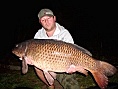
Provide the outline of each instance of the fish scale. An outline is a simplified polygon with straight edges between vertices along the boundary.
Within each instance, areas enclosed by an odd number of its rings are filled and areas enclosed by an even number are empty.
[[[26,64],[32,65],[42,70],[43,70],[45,76],[50,85],[54,84],[55,75],[57,74],[54,74],[58,72],[62,73],[64,72],[69,73],[78,72],[82,73],[86,75],[88,74],[87,71],[91,72],[94,78],[98,85],[101,89],[105,89],[107,87],[108,81],[108,77],[106,76],[110,76],[116,73],[117,69],[112,65],[106,62],[98,60],[94,58],[90,55],[88,51],[82,48],[77,45],[69,43],[64,42],[59,40],[47,39],[32,39],[25,41],[18,44],[17,45],[12,51],[16,56],[20,57],[24,64],[22,68],[22,72],[23,70],[25,74],[28,71],[28,67],[23,67],[28,65]],[[52,72],[54,73],[51,73]],[[50,76],[51,75],[53,76]]]

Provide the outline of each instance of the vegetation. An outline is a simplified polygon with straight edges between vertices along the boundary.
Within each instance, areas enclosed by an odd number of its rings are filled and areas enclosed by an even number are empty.
[[[45,85],[37,76],[32,66],[29,66],[29,69],[27,74],[23,75],[20,70],[11,70],[7,68],[1,68],[0,66],[0,89],[45,89],[43,88]],[[78,82],[81,88],[82,89],[99,89],[92,76],[90,72],[88,76],[83,76],[85,75],[78,74]],[[116,73],[116,74],[110,77],[109,76],[109,80],[108,89],[118,89],[118,73]],[[20,65],[20,62],[19,61],[15,62],[12,60],[14,60],[12,57],[10,64]],[[118,62],[115,62],[116,66]]]
[[[21,87],[25,87],[22,89],[42,89],[42,85],[43,87],[44,85],[36,75],[32,67],[30,68],[29,69],[29,70],[27,74],[23,75],[22,75],[20,71],[15,71],[11,70],[13,71],[10,70],[0,74],[0,88],[3,89],[21,89]],[[86,88],[91,89],[93,89],[89,87],[97,87],[96,86],[96,85],[93,78],[92,79],[91,75],[87,76],[86,77],[82,75],[78,75],[78,83],[80,84],[81,88],[82,89],[88,89]],[[109,78],[109,83],[112,84],[110,83],[115,84],[112,86],[116,86],[117,83],[118,85],[118,73],[113,76]],[[93,88],[95,89],[97,88]],[[111,89],[113,89],[112,87]]]

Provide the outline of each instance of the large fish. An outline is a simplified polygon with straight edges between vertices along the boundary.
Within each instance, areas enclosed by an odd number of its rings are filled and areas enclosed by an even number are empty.
[[[74,44],[68,43],[62,41],[50,39],[29,39],[31,40],[27,40],[18,44],[13,48],[12,52],[22,60],[23,66],[24,64],[26,65],[22,67],[22,71],[23,73],[27,73],[28,69],[28,65],[26,64],[32,65],[42,70],[43,70],[45,76],[50,85],[54,84],[54,79],[56,79],[56,72],[62,72],[71,73],[78,72],[82,73],[86,75],[88,75],[88,73],[87,71],[91,72],[96,82],[101,89],[105,89],[107,87],[108,83],[108,77],[106,76],[111,76],[115,74],[117,70],[114,66],[106,62],[95,59],[90,55],[92,54],[87,53],[87,51],[78,46]]]

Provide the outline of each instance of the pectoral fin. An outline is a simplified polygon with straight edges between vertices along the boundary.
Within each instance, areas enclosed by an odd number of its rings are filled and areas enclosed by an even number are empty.
[[[24,57],[22,57],[22,73],[25,74],[26,74],[28,70],[28,66],[26,61]]]
[[[44,71],[44,74],[49,84],[52,85],[54,84],[54,80],[52,76],[48,71]]]

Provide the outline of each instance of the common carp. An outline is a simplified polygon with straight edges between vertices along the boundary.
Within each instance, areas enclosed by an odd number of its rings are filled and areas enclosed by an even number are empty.
[[[22,67],[22,71],[24,74],[27,73],[28,69],[28,65],[26,64],[32,65],[42,70],[43,70],[45,76],[50,85],[54,84],[54,79],[56,79],[56,73],[64,73],[62,72],[70,73],[79,72],[83,74],[88,75],[88,70],[92,74],[96,82],[101,89],[105,89],[107,87],[108,83],[108,77],[106,76],[111,76],[115,74],[117,70],[115,67],[107,62],[98,60],[92,57],[90,53],[87,53],[87,51],[77,45],[69,43],[64,42],[59,40],[49,39],[29,39],[31,40],[27,40],[18,44],[13,48],[12,53],[19,57],[22,61],[23,65],[25,64],[26,65]]]

